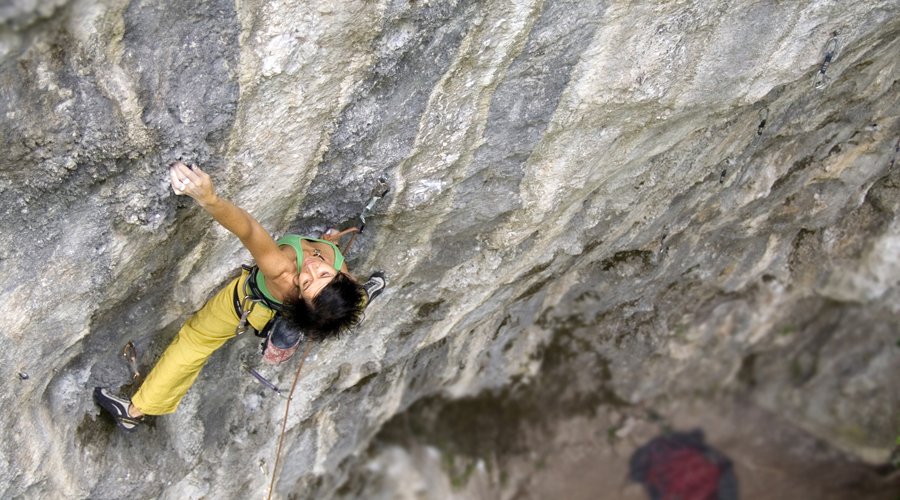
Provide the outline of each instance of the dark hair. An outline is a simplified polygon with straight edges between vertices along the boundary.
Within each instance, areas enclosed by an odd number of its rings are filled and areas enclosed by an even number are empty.
[[[361,318],[366,295],[364,288],[345,273],[338,273],[317,295],[311,303],[299,297],[285,303],[282,313],[289,326],[302,332],[309,338],[316,340],[322,340],[347,330],[358,324]]]

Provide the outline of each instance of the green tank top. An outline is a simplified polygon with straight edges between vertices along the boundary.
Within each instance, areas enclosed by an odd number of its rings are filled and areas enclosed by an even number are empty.
[[[307,237],[302,237],[298,235],[289,234],[281,237],[276,243],[280,246],[288,245],[294,248],[297,258],[297,267],[298,271],[301,269],[303,261],[303,253],[301,245],[302,240],[324,243],[330,246],[334,252],[334,268],[336,272],[340,272],[344,261],[344,257],[336,245],[329,241],[322,239]],[[281,306],[281,302],[274,298],[267,288],[264,275],[260,270],[257,270],[256,279],[257,286],[262,294],[269,300]]]

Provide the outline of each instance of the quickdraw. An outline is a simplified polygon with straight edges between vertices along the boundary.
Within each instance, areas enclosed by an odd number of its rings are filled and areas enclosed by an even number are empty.
[[[358,217],[360,221],[360,225],[357,231],[352,234],[350,239],[346,246],[342,248],[343,253],[347,254],[357,235],[361,233],[365,230],[366,224],[365,218],[374,207],[377,202],[386,196],[390,189],[386,179],[383,177],[379,177],[376,181],[376,183],[371,192],[370,198]]]
[[[245,364],[244,367],[254,378],[264,386],[271,390],[281,397],[286,399],[287,397],[280,388],[266,378],[256,370],[250,367]]]
[[[136,347],[132,341],[130,341],[124,346],[122,354],[128,363],[132,373],[132,379],[137,380],[141,375],[138,368]]]
[[[757,135],[759,136],[763,134],[763,131],[766,126],[769,113],[769,108],[765,107],[759,111],[758,116],[760,120],[757,130]]]
[[[828,41],[825,46],[823,58],[818,70],[814,76],[814,89],[821,90],[829,83],[830,77],[826,74],[829,68],[836,58],[840,45],[839,36],[838,32],[833,32],[831,37]]]

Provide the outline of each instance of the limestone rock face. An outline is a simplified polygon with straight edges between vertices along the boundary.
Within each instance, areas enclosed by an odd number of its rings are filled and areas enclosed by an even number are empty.
[[[5,308],[0,367],[4,383],[0,497],[258,498],[268,487],[285,406],[241,368],[259,364],[256,341],[240,337],[214,355],[176,414],[155,419],[133,436],[116,431],[89,397],[94,385],[134,391],[122,346],[133,341],[145,373],[182,323],[250,254],[189,199],[176,197],[167,186],[167,164],[180,157],[204,166],[227,197],[257,217],[273,233],[318,231],[356,216],[379,175],[393,187],[355,243],[348,263],[361,276],[384,269],[390,285],[355,332],[313,347],[292,402],[274,494],[302,498],[333,497],[364,460],[361,456],[383,424],[425,398],[460,398],[536,390],[543,405],[577,411],[654,405],[663,400],[745,392],[756,404],[859,461],[888,463],[900,424],[900,86],[900,4],[895,0],[818,0],[811,2],[694,1],[656,2],[533,0],[482,2],[464,0],[298,1],[15,0],[0,8],[0,135],[5,153],[0,160],[1,264]],[[260,370],[276,384],[289,388],[297,361]]]

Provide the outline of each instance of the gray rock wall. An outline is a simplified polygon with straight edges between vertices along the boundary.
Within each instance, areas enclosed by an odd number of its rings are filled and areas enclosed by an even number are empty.
[[[376,176],[386,176],[394,188],[349,256],[354,271],[386,270],[390,286],[354,333],[313,348],[288,416],[287,444],[275,489],[279,497],[324,498],[338,491],[383,423],[425,397],[456,398],[545,383],[562,407],[652,405],[659,400],[748,389],[757,403],[855,458],[877,465],[888,461],[900,423],[900,336],[900,230],[898,184],[900,5],[896,0],[788,2],[361,1],[355,2],[180,2],[13,1],[0,9],[0,136],[6,153],[0,158],[1,264],[6,312],[0,354],[5,420],[0,470],[3,497],[258,497],[267,489],[284,405],[239,368],[257,363],[254,340],[239,338],[215,355],[176,414],[156,419],[135,436],[116,432],[89,398],[95,384],[134,390],[120,349],[133,340],[146,370],[185,320],[248,256],[237,241],[191,203],[166,189],[166,164],[180,156],[206,166],[222,193],[255,215],[271,232],[314,231],[357,214]],[[294,378],[292,366],[261,369],[283,388]],[[814,88],[830,40],[838,41],[822,89]]]

